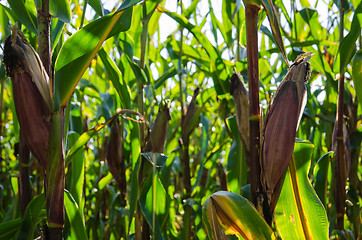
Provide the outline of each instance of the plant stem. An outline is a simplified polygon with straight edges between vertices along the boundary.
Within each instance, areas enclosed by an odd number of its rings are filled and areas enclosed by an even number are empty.
[[[260,168],[260,120],[259,91],[259,84],[258,53],[257,23],[259,7],[255,5],[250,4],[246,4],[245,9],[247,45],[247,55],[248,73],[249,85],[250,115],[250,151],[251,175],[250,179],[251,183],[251,190],[252,200],[255,206],[257,206],[257,192],[261,191],[260,173],[261,169]]]
[[[337,130],[336,138],[337,140],[337,151],[336,176],[337,174],[335,193],[335,199],[337,218],[337,229],[342,230],[344,229],[344,223],[345,203],[346,193],[345,189],[346,185],[346,168],[345,163],[343,127],[344,121],[343,117],[344,109],[344,69],[341,63],[340,68],[340,77],[338,83],[338,91],[337,114],[336,118]],[[343,39],[344,21],[344,0],[340,0],[340,28],[339,30],[340,34],[340,45]]]
[[[64,224],[64,194],[65,180],[63,147],[64,145],[63,139],[64,119],[64,112],[63,111],[52,114],[50,121],[50,136],[49,140],[47,166],[43,166],[46,168],[45,185],[45,190],[47,207],[48,235],[50,240],[61,240]],[[38,11],[38,32],[39,56],[50,79],[51,89],[53,80],[51,68],[50,37],[50,25],[49,0],[42,0],[42,9]]]

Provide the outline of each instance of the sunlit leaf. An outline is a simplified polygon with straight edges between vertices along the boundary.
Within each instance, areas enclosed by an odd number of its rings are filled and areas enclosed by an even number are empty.
[[[37,19],[33,12],[28,10],[27,8],[24,1],[20,0],[9,0],[8,2],[12,10],[21,23],[23,24],[31,31],[35,34],[37,35]],[[34,9],[35,11],[35,7],[34,5]]]
[[[213,229],[212,227],[217,226],[216,221],[225,229],[226,234],[237,234],[247,240],[256,239],[262,240],[265,239],[275,239],[272,230],[249,201],[243,197],[235,193],[223,191],[219,191],[210,196],[208,201],[205,201],[203,208],[203,220],[205,224],[211,227],[209,232],[208,230],[209,237],[213,239],[218,239],[217,236],[220,236],[220,233],[213,233],[213,230],[220,231],[217,228]]]
[[[310,183],[308,177],[308,173],[310,166],[311,158],[313,151],[313,144],[306,141],[296,142],[294,149],[294,160],[291,161],[286,175],[280,197],[275,210],[275,220],[278,232],[283,239],[328,239],[328,228],[329,226],[326,212],[322,204]]]
[[[362,101],[362,50],[359,50],[355,55],[353,59],[352,66],[352,72],[353,80],[356,91],[356,93],[361,103]]]
[[[88,238],[87,236],[83,218],[80,210],[78,205],[70,193],[70,192],[65,189],[64,192],[65,192],[64,197],[64,204],[68,219],[70,223],[71,227],[71,239],[87,240]]]

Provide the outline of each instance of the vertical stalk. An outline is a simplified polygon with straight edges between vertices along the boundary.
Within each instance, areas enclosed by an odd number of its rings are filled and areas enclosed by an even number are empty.
[[[143,15],[142,20],[143,27],[141,35],[141,46],[140,61],[139,65],[142,70],[146,69],[145,68],[146,50],[148,34],[148,26],[149,18],[147,15],[147,6],[145,0],[142,7],[143,11]],[[146,220],[144,219],[141,211],[139,205],[137,205],[137,209],[135,215],[135,239],[138,240],[145,239],[149,239],[149,227]],[[142,79],[138,79],[137,84],[137,102],[138,112],[144,116],[144,104],[143,100],[144,96],[143,89],[143,84]],[[140,124],[139,122],[140,136],[141,152],[143,152],[145,144],[145,124],[141,122]],[[140,169],[138,174],[139,182],[139,190],[140,190],[143,177],[143,168],[145,160],[141,156],[141,160]]]
[[[45,179],[45,190],[47,207],[48,235],[47,233],[48,239],[61,240],[64,224],[64,198],[65,176],[64,168],[65,168],[63,151],[64,147],[63,135],[64,123],[64,112],[63,111],[52,114],[50,122],[50,130],[49,143],[47,157],[47,162]],[[41,10],[38,10],[38,35],[39,55],[44,67],[50,78],[51,90],[52,91],[53,80],[51,68],[50,35],[50,25],[49,0],[42,0],[42,6]]]
[[[257,206],[257,192],[261,191],[260,172],[260,122],[259,85],[258,54],[258,45],[257,30],[258,12],[260,7],[254,4],[246,3],[245,6],[246,30],[247,30],[246,37],[247,35],[247,54],[248,74],[249,84],[250,114],[250,151],[251,175],[250,179],[252,200],[255,206]]]
[[[344,149],[343,132],[343,128],[344,120],[343,122],[344,104],[344,67],[340,64],[340,78],[338,82],[338,91],[337,114],[336,118],[337,130],[336,136],[337,144],[337,151],[336,176],[337,174],[335,193],[335,199],[337,218],[337,229],[342,230],[344,229],[344,223],[345,203],[346,193],[345,189],[346,185],[346,173],[345,158]],[[344,0],[340,0],[340,25],[339,29],[340,35],[340,45],[343,39],[344,23]]]

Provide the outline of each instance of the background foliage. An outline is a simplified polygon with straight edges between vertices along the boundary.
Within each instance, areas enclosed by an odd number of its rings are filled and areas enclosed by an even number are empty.
[[[241,188],[247,184],[245,157],[234,116],[235,110],[229,90],[229,80],[233,71],[240,72],[247,87],[245,11],[241,1],[153,1],[146,1],[125,10],[117,22],[113,22],[113,11],[119,8],[121,1],[102,2],[97,0],[72,1],[52,1],[51,41],[53,65],[56,72],[56,87],[63,89],[75,87],[74,93],[66,97],[61,94],[55,106],[66,106],[66,188],[65,199],[66,221],[63,236],[70,239],[129,239],[135,237],[137,213],[142,213],[158,238],[177,239],[188,234],[194,239],[207,239],[202,221],[202,205],[211,194],[219,190],[227,190],[241,194]],[[344,21],[345,43],[339,46],[339,1],[304,1],[288,3],[275,0],[280,19],[282,38],[290,63],[302,52],[314,52],[311,59],[312,75],[307,88],[309,98],[296,136],[314,144],[307,176],[325,208],[330,226],[329,237],[358,238],[360,230],[362,195],[361,173],[362,109],[358,99],[361,95],[361,3],[357,0],[346,0]],[[25,235],[32,239],[40,235],[42,227],[46,220],[41,169],[36,160],[32,157],[30,178],[33,195],[31,206],[38,215],[31,220],[31,229],[23,229],[19,204],[17,147],[19,131],[12,95],[12,86],[1,64],[0,79],[1,86],[0,111],[0,160],[0,239]],[[117,113],[117,109],[128,109],[140,112],[139,85],[143,86],[143,113],[151,128],[163,100],[169,100],[171,117],[164,152],[167,157],[160,155],[142,156],[158,163],[157,174],[139,180],[137,175],[140,168],[140,149],[145,145],[139,137],[139,124],[125,117],[140,118],[123,113],[119,119],[123,138],[123,157],[125,165],[126,190],[122,190],[112,176],[106,161],[106,147],[112,127],[103,124]],[[351,156],[345,220],[346,233],[333,230],[336,217],[332,193],[333,177],[331,170],[332,158],[332,136],[336,110],[340,60],[345,61],[346,70],[345,97],[345,112],[350,144]],[[259,42],[260,96],[264,114],[272,95],[288,69],[272,35],[264,9],[259,12]],[[2,45],[10,32],[8,26],[18,22],[31,45],[37,50],[36,1],[0,1],[0,40]],[[182,119],[190,102],[196,106],[187,130],[190,135],[188,149],[189,155],[191,192],[187,191],[183,162]],[[85,57],[93,59],[89,65],[82,59],[83,53],[99,43],[103,45],[99,51]],[[77,68],[85,68],[77,87],[69,84]],[[191,232],[187,233],[185,213],[191,207]],[[106,33],[101,32],[111,23],[116,25]],[[152,191],[156,192],[156,205],[152,206]],[[201,93],[192,101],[194,91],[199,88]],[[150,163],[143,168],[153,168]],[[61,101],[68,97],[71,101]],[[242,194],[248,196],[247,189]],[[70,62],[72,67],[65,69]]]

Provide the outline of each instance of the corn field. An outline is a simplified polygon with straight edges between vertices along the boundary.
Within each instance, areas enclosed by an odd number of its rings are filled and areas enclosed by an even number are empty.
[[[362,2],[358,0],[293,1],[269,0],[120,0],[116,1],[82,0],[0,0],[0,240],[19,239],[73,239],[246,239],[284,239],[362,239],[361,219],[362,213],[362,106]]]

